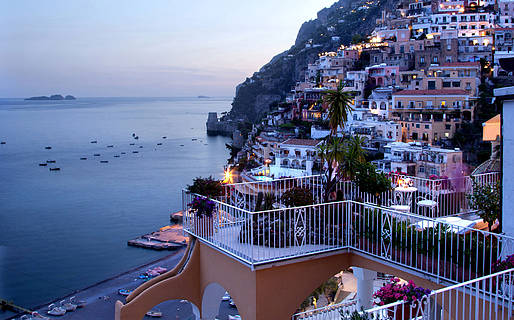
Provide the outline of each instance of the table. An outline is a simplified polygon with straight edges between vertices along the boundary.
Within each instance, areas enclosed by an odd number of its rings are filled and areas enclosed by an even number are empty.
[[[410,211],[410,206],[411,208],[413,194],[419,190],[415,187],[405,187],[399,186],[394,189],[395,194],[395,198],[397,201],[396,206],[406,208],[408,208],[407,211]],[[400,210],[403,211],[405,210]]]

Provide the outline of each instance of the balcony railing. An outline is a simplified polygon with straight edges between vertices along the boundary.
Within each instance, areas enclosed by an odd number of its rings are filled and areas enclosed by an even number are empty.
[[[430,319],[451,320],[486,319],[508,320],[512,319],[514,314],[514,269],[504,271],[433,291],[430,295],[424,297],[420,300],[411,304],[401,301],[363,311],[371,320],[400,319]],[[298,313],[293,316],[293,320],[303,319],[308,320],[341,320],[340,314],[349,314],[356,310],[355,304],[342,304],[320,308],[307,312]]]

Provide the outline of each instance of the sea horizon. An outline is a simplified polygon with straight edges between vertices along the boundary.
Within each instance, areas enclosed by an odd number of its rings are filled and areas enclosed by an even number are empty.
[[[58,101],[27,101],[14,98],[0,98],[0,140],[6,142],[0,149],[2,183],[0,187],[0,268],[0,297],[25,306],[38,306],[170,254],[126,246],[127,241],[169,224],[169,213],[182,209],[180,190],[198,176],[223,177],[223,167],[230,155],[224,145],[231,139],[207,136],[205,124],[208,113],[228,111],[231,99],[172,98],[122,98],[92,98]],[[61,167],[61,172],[52,172],[38,164],[51,160],[57,163],[47,165]]]

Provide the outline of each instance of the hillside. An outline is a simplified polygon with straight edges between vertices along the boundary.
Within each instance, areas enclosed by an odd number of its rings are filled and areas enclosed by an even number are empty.
[[[314,62],[320,52],[336,51],[341,44],[350,44],[352,40],[369,35],[374,28],[376,19],[380,17],[382,10],[394,7],[399,0],[340,0],[333,5],[318,12],[317,19],[306,22],[301,26],[294,45],[288,50],[276,56],[251,77],[247,79],[236,88],[236,95],[232,104],[232,109],[228,116],[233,119],[243,119],[253,122],[258,122],[271,106],[284,99],[286,95],[298,80],[303,79],[305,70],[308,64]],[[312,44],[308,48],[305,44]]]

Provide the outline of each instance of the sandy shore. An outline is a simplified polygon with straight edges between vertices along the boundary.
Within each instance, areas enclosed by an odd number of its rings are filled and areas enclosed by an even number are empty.
[[[129,271],[79,291],[74,294],[78,300],[85,300],[87,303],[86,307],[66,314],[60,317],[50,317],[53,319],[61,319],[65,320],[69,319],[80,320],[114,319],[114,305],[117,300],[124,301],[124,297],[117,293],[119,288],[133,289],[139,286],[143,282],[137,277],[142,273],[144,273],[147,269],[159,266],[171,269],[179,262],[184,253],[184,249],[180,249],[169,256]],[[161,319],[194,319],[192,313],[190,304],[178,301],[172,301],[161,304],[157,307],[165,314]],[[19,319],[19,316],[13,317],[0,312],[0,319]],[[36,309],[40,313],[46,315],[47,305]],[[57,304],[60,300],[68,299],[72,295],[56,300]]]

